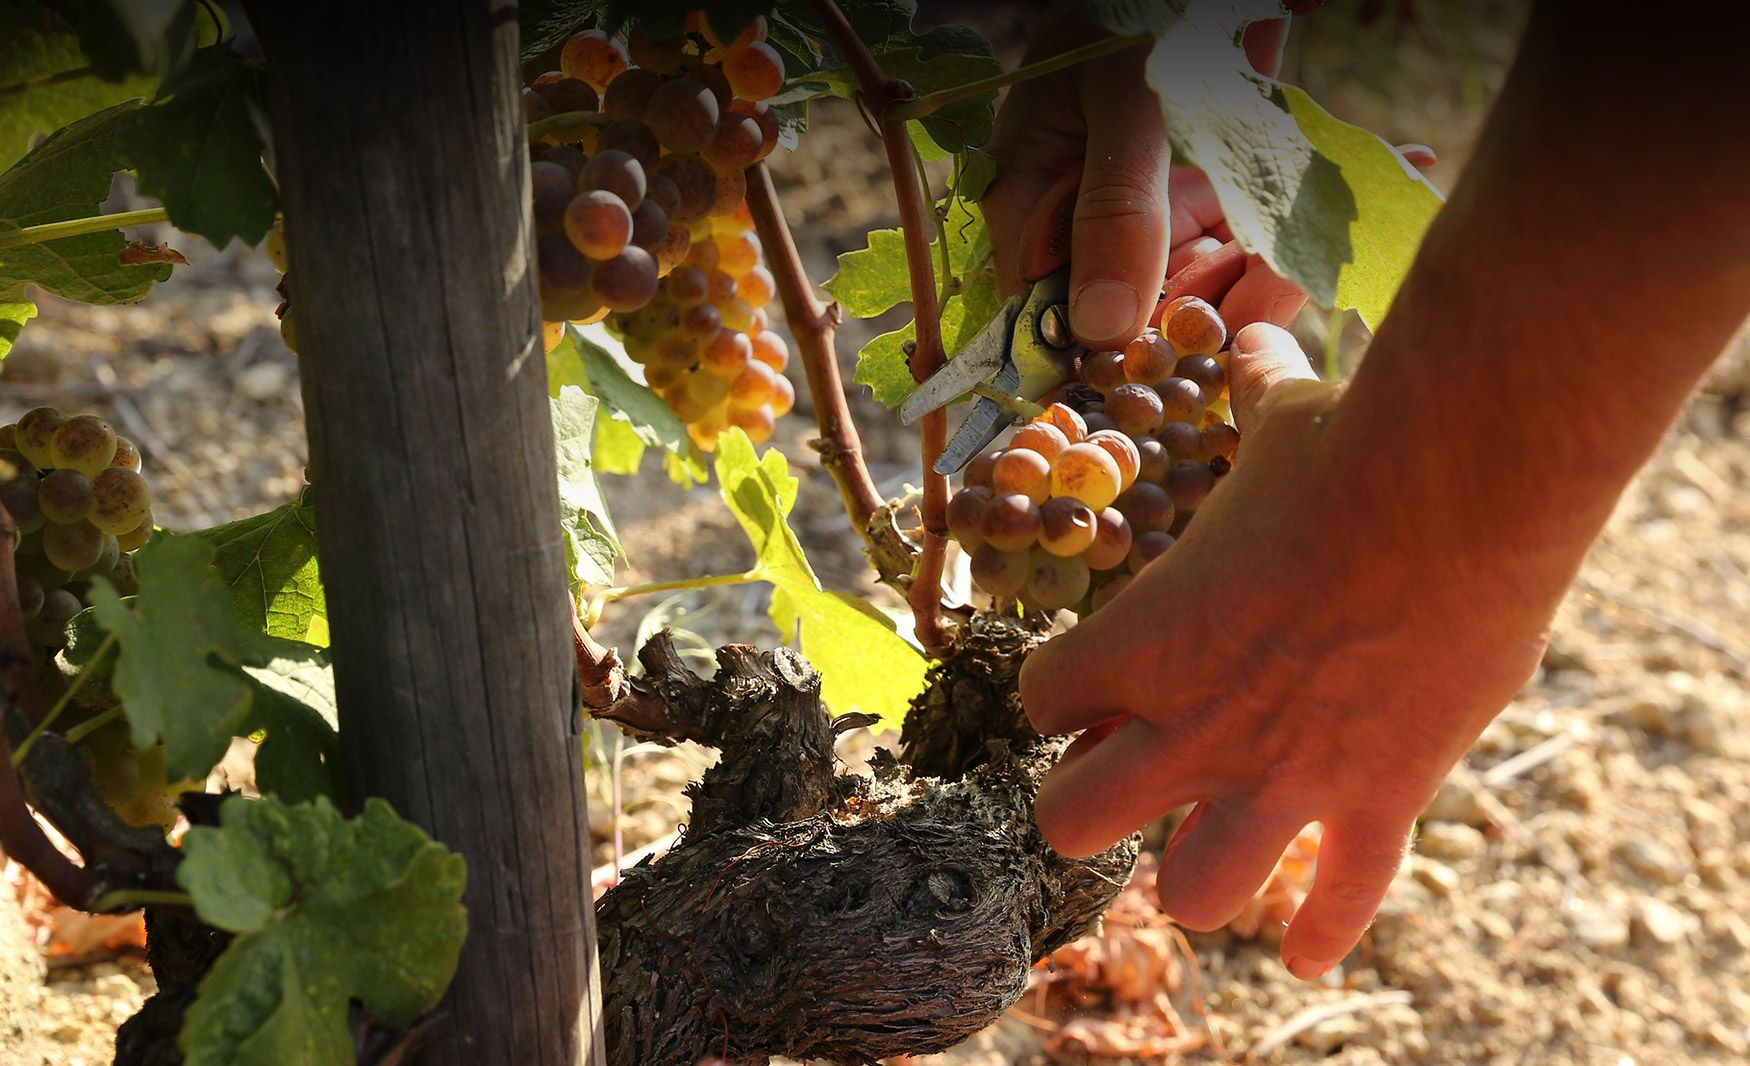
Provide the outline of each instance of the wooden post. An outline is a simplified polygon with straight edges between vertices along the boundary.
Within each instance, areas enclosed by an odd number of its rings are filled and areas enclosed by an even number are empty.
[[[263,2],[249,11],[268,58],[275,165],[287,218],[291,287],[346,769],[357,797],[379,796],[467,858],[469,935],[441,1022],[419,1063],[537,1066],[601,1062],[599,1004],[580,739],[572,729],[575,683],[551,430],[531,252],[528,161],[521,107],[515,0],[431,0],[427,3]]]

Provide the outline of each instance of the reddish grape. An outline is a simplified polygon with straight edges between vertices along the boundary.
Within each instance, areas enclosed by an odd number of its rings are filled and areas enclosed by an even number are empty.
[[[737,283],[731,275],[721,270],[707,271],[707,276],[709,287],[709,301],[720,308],[737,295]]]
[[[723,328],[702,346],[700,352],[700,366],[714,374],[727,378],[735,378],[747,367],[752,355],[751,342],[746,335],[733,329]]]
[[[1192,297],[1176,299],[1163,316],[1163,333],[1178,351],[1185,354],[1212,355],[1221,349],[1226,339],[1225,325],[1214,307],[1202,299]]]
[[[567,187],[567,199],[572,191],[577,177],[588,160],[587,154],[575,144],[561,144],[547,148],[540,162],[550,163],[562,167],[568,175],[571,183]]]
[[[1002,493],[997,494],[989,501],[984,511],[980,531],[984,542],[998,550],[1008,552],[1025,550],[1034,544],[1040,531],[1041,523],[1040,509],[1032,499],[1017,493]]]
[[[525,123],[533,123],[548,117],[553,113],[552,108],[545,98],[531,89],[525,88],[521,91],[520,98]]]
[[[1081,381],[1097,391],[1103,396],[1109,396],[1113,390],[1127,381],[1123,360],[1123,352],[1106,351],[1091,354],[1083,358],[1080,373]]]
[[[663,146],[674,152],[697,152],[710,143],[716,133],[720,115],[719,101],[709,88],[692,78],[680,77],[663,83],[651,97],[644,119]]]
[[[1054,497],[1039,506],[1040,526],[1038,540],[1041,547],[1051,554],[1063,557],[1078,556],[1095,542],[1097,518],[1093,511],[1078,500],[1066,497]]]
[[[721,111],[727,110],[735,100],[727,79],[718,66],[710,64],[694,66],[690,75],[710,90],[717,100]]]
[[[1146,439],[1136,443],[1139,461],[1137,476],[1137,480],[1160,485],[1172,460],[1165,446],[1157,439]]]
[[[573,175],[562,165],[547,160],[531,164],[530,172],[534,223],[537,230],[544,231],[562,226],[566,208],[574,195],[575,183]]]
[[[648,252],[635,246],[626,246],[613,258],[598,262],[595,266],[590,288],[609,308],[622,311],[634,310],[646,303],[655,295],[659,282],[656,262]]]
[[[688,224],[707,216],[717,202],[719,189],[718,173],[708,163],[697,155],[678,153],[665,156],[654,166],[654,171],[668,177],[678,189],[680,198],[677,210],[671,214],[671,220],[681,224]]]
[[[731,408],[728,414],[728,424],[743,429],[747,434],[752,444],[759,445],[769,440],[775,430],[776,414],[768,405],[750,409],[741,409]]]
[[[561,52],[560,61],[561,68],[566,75],[586,82],[599,91],[603,89],[628,67],[628,58],[616,43],[601,31],[592,29],[577,33],[567,40]]]
[[[994,495],[990,489],[979,486],[967,486],[950,498],[946,511],[947,521],[951,537],[969,552],[984,544],[982,526],[985,512]]]
[[[630,243],[655,254],[657,247],[667,238],[669,227],[667,216],[655,203],[645,201],[632,214],[633,225],[630,239]]]
[[[572,321],[577,322],[597,321],[605,309],[599,297],[590,289],[572,292],[555,291],[542,284],[540,292],[540,299],[543,319],[548,322]]]
[[[1039,453],[1048,461],[1053,460],[1069,445],[1069,441],[1057,427],[1047,422],[1037,421],[1026,424],[1016,430],[1009,443],[1010,449],[1023,449]]]
[[[1090,433],[1086,442],[1101,447],[1112,457],[1119,467],[1121,479],[1121,491],[1130,487],[1137,479],[1140,468],[1140,454],[1137,444],[1119,430],[1097,430]]]
[[[1057,457],[1051,468],[1050,491],[1052,495],[1074,497],[1095,510],[1109,506],[1122,490],[1122,476],[1117,462],[1099,445],[1086,442],[1072,445]]]
[[[1138,534],[1149,531],[1168,531],[1177,515],[1171,498],[1164,488],[1156,484],[1139,481],[1116,499],[1113,505],[1126,519],[1134,532]]]
[[[796,397],[794,386],[788,380],[780,374],[774,381],[774,398],[771,405],[775,414],[779,417],[789,413],[793,409]]]
[[[578,194],[567,206],[564,217],[565,232],[577,250],[591,259],[606,260],[618,255],[628,244],[632,229],[631,211],[619,197],[610,192],[595,190]]]
[[[1133,576],[1127,573],[1122,573],[1113,576],[1104,581],[1094,593],[1091,602],[1091,610],[1097,611],[1103,608],[1115,598],[1118,593],[1131,583]]]
[[[642,165],[629,153],[615,149],[600,151],[588,161],[578,178],[578,191],[600,190],[610,192],[617,196],[630,211],[635,211],[642,204],[647,187],[647,179]]]
[[[591,279],[593,268],[590,260],[582,255],[563,232],[541,234],[536,240],[538,273],[541,285],[557,294],[575,294],[586,290]]]
[[[1174,376],[1192,381],[1198,385],[1206,397],[1218,397],[1225,385],[1225,374],[1221,365],[1214,357],[1198,354],[1186,356],[1180,359],[1174,370]]]
[[[43,515],[37,501],[38,483],[33,473],[28,473],[0,483],[0,503],[11,517],[19,534],[28,535],[41,529],[47,520]]]
[[[1170,422],[1163,426],[1158,435],[1158,439],[1173,460],[1195,459],[1201,450],[1201,437],[1199,429],[1195,425],[1185,422]]]
[[[765,406],[773,395],[776,372],[761,362],[750,359],[737,376],[732,380],[729,395],[729,401],[732,409],[745,410]]]
[[[992,473],[991,486],[997,494],[1018,494],[1040,504],[1050,495],[1053,476],[1053,462],[1033,450],[1009,449],[997,459]]]
[[[632,62],[639,67],[661,74],[670,74],[680,69],[687,57],[687,38],[683,35],[661,38],[652,38],[634,28],[629,35],[627,51]]]
[[[1127,559],[1128,567],[1132,574],[1140,574],[1145,567],[1163,554],[1176,543],[1176,538],[1167,532],[1151,531],[1136,536]]]
[[[1144,384],[1128,383],[1114,389],[1106,404],[1105,411],[1121,432],[1134,436],[1145,436],[1157,432],[1163,421],[1162,400],[1154,389]]]
[[[1046,421],[1060,430],[1072,445],[1085,439],[1088,429],[1081,415],[1063,403],[1053,403],[1047,407],[1043,415],[1034,421]]]
[[[1031,556],[1031,570],[1024,596],[1037,608],[1049,611],[1070,607],[1080,601],[1088,592],[1091,576],[1087,564],[1080,559],[1058,557],[1038,549]]]
[[[649,173],[647,168],[647,179],[646,199],[660,207],[666,216],[671,216],[678,210],[680,202],[680,192],[671,179],[662,174]]]
[[[1216,479],[1208,464],[1195,460],[1179,460],[1168,469],[1165,481],[1165,487],[1179,512],[1195,511],[1202,504],[1214,487]]]
[[[782,336],[770,330],[762,330],[753,336],[753,350],[754,358],[768,366],[774,371],[780,373],[786,368],[789,358],[789,350]]]
[[[598,94],[592,87],[582,80],[563,77],[557,80],[544,83],[537,82],[536,90],[546,101],[554,114],[596,111],[600,102]]]
[[[688,266],[680,266],[671,272],[667,278],[666,289],[672,301],[680,308],[687,309],[704,302],[708,296],[708,283],[705,273],[696,267]]]
[[[1003,552],[987,544],[981,544],[971,554],[970,569],[972,578],[979,588],[992,596],[1006,599],[1017,596],[1024,589],[1032,571],[1031,553],[1026,551]]]
[[[776,95],[782,88],[785,74],[783,61],[779,53],[768,44],[756,41],[747,45],[730,49],[723,57],[722,69],[737,99],[762,100]]]
[[[679,328],[688,335],[700,340],[704,340],[715,336],[722,328],[721,314],[715,305],[707,303],[701,303],[688,308],[683,312]]]
[[[1201,423],[1204,412],[1204,394],[1196,383],[1183,378],[1171,377],[1156,387],[1164,413],[1163,422],[1182,422],[1195,426]]]
[[[1109,507],[1102,510],[1097,517],[1096,535],[1082,556],[1090,568],[1099,571],[1115,569],[1125,563],[1132,545],[1133,537],[1132,527],[1123,513],[1114,507]]]
[[[732,113],[752,117],[761,128],[762,142],[756,161],[763,159],[775,149],[780,135],[780,127],[774,110],[768,105],[762,102],[741,100],[736,99],[728,107]]]
[[[975,456],[968,464],[963,473],[963,483],[968,486],[992,487],[994,467],[1003,452],[999,449],[992,449]]]
[[[718,182],[718,196],[709,212],[711,216],[729,216],[745,203],[746,183],[745,173],[739,169],[725,169],[716,171]]]
[[[721,117],[717,130],[710,143],[700,150],[701,157],[720,169],[742,169],[757,160],[763,147],[763,132],[758,122],[751,116],[730,113]]]
[[[1099,431],[1118,431],[1117,423],[1105,413],[1103,406],[1097,409],[1083,414],[1084,422],[1090,435]]]
[[[1201,432],[1201,441],[1200,458],[1211,459],[1222,457],[1232,461],[1236,455],[1240,440],[1239,431],[1227,423],[1216,423],[1205,427]]]
[[[610,118],[644,122],[650,112],[655,95],[664,83],[660,75],[648,70],[632,69],[613,81],[602,96],[601,112]]]
[[[647,192],[650,178],[649,170],[659,162],[662,154],[661,145],[643,122],[636,119],[620,118],[609,122],[597,132],[595,147],[598,153],[610,151],[623,152],[635,159],[646,172]]]
[[[1130,382],[1151,386],[1171,375],[1177,359],[1177,354],[1170,343],[1158,333],[1149,331],[1134,339],[1124,348],[1122,363],[1125,376]]]
[[[771,273],[763,266],[756,264],[743,274],[738,283],[738,295],[756,309],[768,306],[775,294],[775,282]]]
[[[691,240],[687,227],[676,225],[666,225],[664,236],[651,250],[657,261],[659,276],[665,276],[683,263],[691,247]]]

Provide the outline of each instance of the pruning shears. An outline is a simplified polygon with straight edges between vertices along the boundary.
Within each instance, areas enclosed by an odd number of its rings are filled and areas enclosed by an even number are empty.
[[[994,318],[902,402],[898,414],[907,425],[982,386],[996,393],[1036,402],[1074,379],[1077,359],[1087,351],[1075,341],[1069,325],[1068,304],[1070,276],[1068,231],[1080,175],[1068,175],[1053,188],[1033,213],[1024,231],[1031,282],[1026,294],[1008,297]],[[933,466],[936,472],[947,476],[960,470],[1018,418],[1012,408],[988,396],[980,396]]]

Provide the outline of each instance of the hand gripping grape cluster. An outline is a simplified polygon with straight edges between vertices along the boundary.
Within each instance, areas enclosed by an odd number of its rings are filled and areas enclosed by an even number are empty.
[[[971,575],[978,587],[1002,604],[1018,599],[1025,608],[1046,611],[1069,608],[1082,616],[1103,606],[1151,562],[1169,549],[1222,475],[1230,469],[1239,441],[1238,431],[1227,421],[1225,327],[1212,305],[1195,297],[1180,297],[1161,308],[1159,329],[1152,328],[1119,350],[1095,353],[1083,358],[1077,378],[1043,414],[1016,430],[1007,447],[978,456],[967,467],[964,486],[948,503],[950,534],[971,556]]]
[[[126,595],[135,591],[131,553],[146,543],[153,531],[150,491],[140,472],[141,453],[96,415],[67,416],[52,407],[39,407],[26,412],[16,423],[0,426],[0,501],[14,521],[19,537],[15,550],[19,602],[31,641],[47,649],[66,646],[66,623],[86,605],[85,594],[92,576],[106,576]]]
[[[697,11],[682,36],[653,40],[634,30],[625,49],[599,30],[580,31],[564,43],[560,71],[541,75],[524,94],[525,117],[533,124],[549,118],[563,128],[531,146],[531,176],[541,300],[549,347],[559,341],[562,323],[603,321],[643,370],[647,382],[687,424],[694,443],[710,452],[722,430],[734,425],[762,444],[794,402],[794,389],[782,374],[790,354],[783,339],[769,328],[765,308],[776,292],[745,202],[745,168],[766,157],[777,144],[778,122],[764,99],[777,93],[785,80],[782,58],[765,40],[765,21],[758,19],[733,40],[723,41]]]

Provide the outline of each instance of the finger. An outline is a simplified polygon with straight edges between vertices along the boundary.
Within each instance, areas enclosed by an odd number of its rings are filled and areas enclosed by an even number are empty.
[[[1199,774],[1180,773],[1178,747],[1169,736],[1146,721],[1132,720],[1076,759],[1058,764],[1047,776],[1036,798],[1035,815],[1041,832],[1054,849],[1068,857],[1084,857],[1101,852],[1160,815],[1206,795],[1211,783]]]
[[[1246,265],[1246,255],[1237,243],[1230,241],[1193,262],[1177,273],[1169,276],[1163,289],[1165,302],[1184,296],[1195,296],[1217,305],[1222,297],[1243,275]]]
[[[1197,167],[1182,165],[1175,165],[1170,168],[1169,178],[1170,222],[1170,246],[1176,246],[1200,236],[1207,235],[1212,228],[1224,223],[1224,215],[1213,186],[1205,172]]]
[[[1183,927],[1209,932],[1225,925],[1241,912],[1262,886],[1289,845],[1304,826],[1303,819],[1260,812],[1249,804],[1216,800],[1200,804],[1193,817],[1181,826],[1163,853],[1156,889],[1163,910]]]
[[[1034,649],[1023,662],[1019,682],[1023,705],[1033,727],[1042,734],[1050,735],[1086,729],[1130,711],[1127,672],[1095,672],[1091,677],[1085,666],[1089,649],[1099,648],[1116,662],[1131,663],[1133,659],[1112,642],[1125,639],[1123,634],[1105,632],[1109,627],[1096,616]]]
[[[1395,151],[1409,164],[1419,170],[1425,171],[1433,167],[1438,162],[1437,155],[1431,147],[1416,143],[1406,143],[1396,147]]]
[[[1317,376],[1293,335],[1278,326],[1260,322],[1243,327],[1234,335],[1228,373],[1231,403],[1236,425],[1242,435],[1250,432],[1272,390],[1288,381],[1316,380]]]
[[[1023,283],[1030,283],[1046,276],[1061,268],[1070,259],[1072,234],[1071,225],[1082,175],[1072,171],[1061,176],[1042,193],[1023,226],[1020,253],[1020,278]]]
[[[1365,821],[1328,823],[1321,843],[1313,887],[1285,931],[1281,951],[1290,972],[1304,981],[1315,978],[1343,959],[1355,946],[1373,918],[1401,864],[1409,842],[1410,822]]]
[[[1230,330],[1237,330],[1253,322],[1265,322],[1285,327],[1291,322],[1308,300],[1306,293],[1291,281],[1283,278],[1268,267],[1259,256],[1250,256],[1245,271],[1219,303],[1219,313]]]
[[[1012,170],[998,175],[980,202],[985,217],[1000,288],[1006,296],[1024,291],[1027,279],[1023,277],[1022,260],[1027,240],[1026,229],[1036,206],[1063,176],[1034,170]]]
[[[1091,64],[1082,93],[1089,120],[1087,155],[1074,217],[1070,324],[1079,341],[1096,350],[1120,348],[1141,332],[1155,303],[1168,256],[1170,150],[1157,96],[1141,83],[1141,64]],[[1113,85],[1114,80],[1139,83]]]
[[[1243,47],[1254,70],[1268,77],[1276,77],[1280,68],[1289,28],[1289,18],[1276,18],[1255,22],[1246,28],[1243,38]]]
[[[1169,277],[1177,275],[1197,260],[1220,249],[1223,242],[1213,237],[1205,235],[1191,239],[1174,247],[1169,254],[1167,266],[1167,273]]]

